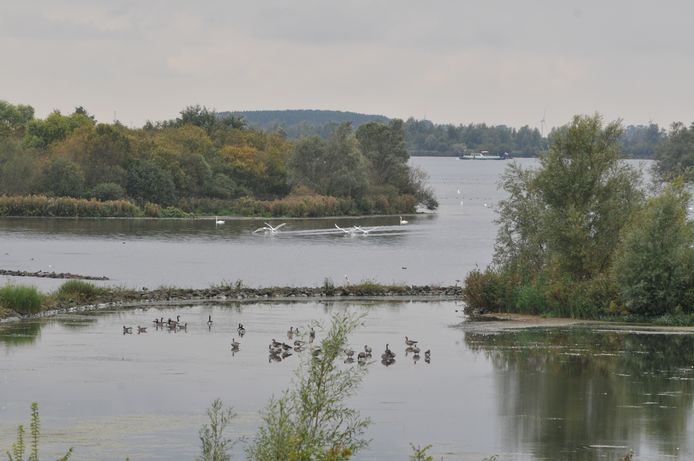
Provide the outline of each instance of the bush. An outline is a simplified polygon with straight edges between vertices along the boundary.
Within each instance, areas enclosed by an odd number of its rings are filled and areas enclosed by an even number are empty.
[[[15,285],[8,285],[0,289],[0,304],[4,307],[12,310],[20,314],[26,315],[39,312],[41,308],[43,300],[43,296],[39,293],[35,287]]]
[[[504,295],[506,282],[500,273],[496,272],[492,268],[488,268],[483,272],[476,269],[468,273],[464,281],[462,292],[462,298],[466,305],[466,311],[471,310],[483,310],[500,311],[511,305],[504,303]]]
[[[336,313],[332,320],[332,326],[320,346],[320,357],[309,354],[298,370],[292,387],[279,398],[272,398],[263,415],[263,420],[253,443],[247,450],[247,459],[254,461],[297,460],[322,460],[341,461],[346,460],[369,443],[362,437],[370,421],[360,417],[359,413],[345,405],[346,400],[354,395],[366,371],[366,366],[358,365],[342,367],[341,353],[347,345],[347,338],[361,322],[361,318]]]
[[[103,288],[98,287],[91,283],[80,280],[70,280],[61,285],[57,293],[58,298],[65,300],[73,300],[83,302],[93,301],[96,297],[104,292]]]
[[[96,185],[91,191],[90,195],[100,201],[119,200],[125,198],[125,190],[120,185],[115,183],[110,182],[108,183],[101,183]]]

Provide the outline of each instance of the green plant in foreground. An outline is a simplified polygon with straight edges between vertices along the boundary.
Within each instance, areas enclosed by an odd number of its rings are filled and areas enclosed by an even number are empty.
[[[30,444],[31,452],[27,461],[39,461],[39,456],[40,422],[37,402],[31,403],[31,416],[30,429],[31,439]],[[9,461],[23,461],[26,449],[26,446],[24,438],[25,434],[24,425],[19,425],[17,431],[17,439],[13,444],[11,450],[7,452]],[[72,448],[70,448],[65,455],[58,459],[58,461],[67,461],[72,454]]]
[[[229,451],[237,441],[224,437],[224,431],[236,415],[231,408],[224,408],[223,402],[219,399],[216,399],[207,411],[209,419],[209,425],[205,424],[199,431],[199,436],[201,443],[201,455],[196,457],[196,461],[227,461],[232,460]]]
[[[361,417],[357,411],[346,406],[344,401],[354,395],[367,369],[360,365],[344,367],[337,363],[341,352],[346,347],[348,337],[361,322],[362,318],[348,314],[334,314],[329,332],[320,345],[320,353],[308,354],[297,370],[292,387],[279,398],[272,398],[264,412],[261,425],[252,444],[247,450],[248,459],[256,461],[274,461],[278,460],[299,461],[345,461],[369,443],[362,437],[370,421]]]
[[[43,301],[43,297],[35,287],[24,286],[20,285],[8,285],[0,289],[0,305],[21,314],[27,314],[36,313],[40,311]]]

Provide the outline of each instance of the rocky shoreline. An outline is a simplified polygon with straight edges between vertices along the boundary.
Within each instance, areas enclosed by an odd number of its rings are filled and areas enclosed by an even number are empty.
[[[255,288],[232,286],[217,286],[201,289],[169,288],[131,290],[116,288],[105,288],[102,293],[93,299],[82,301],[75,300],[58,302],[40,313],[24,316],[6,316],[1,322],[47,317],[62,313],[87,311],[121,307],[192,302],[245,302],[317,300],[333,300],[337,301],[374,299],[386,300],[393,299],[403,300],[446,301],[459,299],[463,289],[458,286],[435,286],[431,285],[411,286],[377,285],[368,283],[333,287],[277,287]]]
[[[93,276],[68,273],[61,273],[41,271],[34,271],[36,272],[14,270],[0,269],[0,276],[29,277],[60,279],[80,279],[85,280],[106,281],[111,279],[105,276]]]

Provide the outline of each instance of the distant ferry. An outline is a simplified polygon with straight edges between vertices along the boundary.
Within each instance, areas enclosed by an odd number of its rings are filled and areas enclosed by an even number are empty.
[[[482,151],[477,153],[465,154],[459,156],[459,159],[464,160],[505,160],[511,158],[509,154],[505,152],[503,154],[495,155],[490,155],[488,151]]]

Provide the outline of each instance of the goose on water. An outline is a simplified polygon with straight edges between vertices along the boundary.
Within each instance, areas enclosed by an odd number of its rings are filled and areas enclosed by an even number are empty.
[[[405,338],[405,344],[408,346],[414,346],[419,342],[415,340],[410,340],[406,335]]]
[[[235,338],[232,338],[231,347],[233,349],[239,349],[240,345],[240,343],[236,341],[235,342]]]

